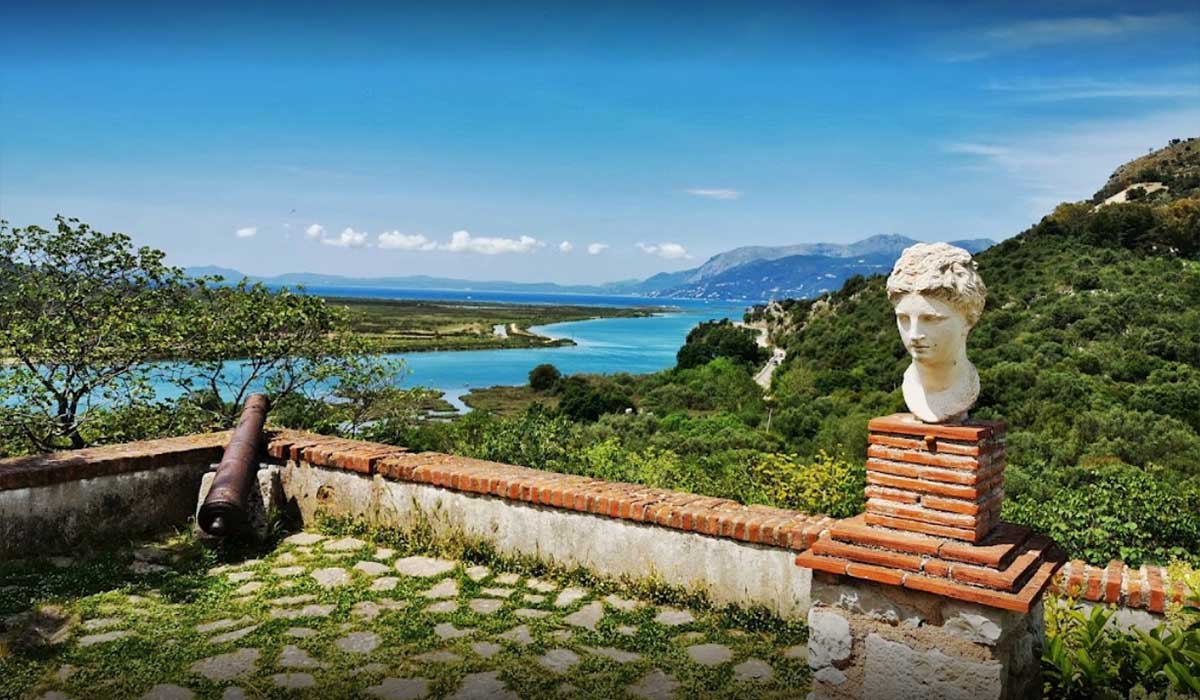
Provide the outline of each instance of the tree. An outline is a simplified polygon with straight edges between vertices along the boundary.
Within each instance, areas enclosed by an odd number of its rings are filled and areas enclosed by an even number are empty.
[[[552,390],[557,387],[562,376],[560,371],[553,364],[540,364],[532,369],[529,374],[529,385],[534,391],[543,392]]]
[[[701,366],[719,357],[727,357],[740,364],[751,366],[760,364],[766,360],[768,352],[757,344],[756,333],[751,330],[735,326],[728,320],[704,322],[690,331],[682,348],[677,352],[677,364],[680,369],[687,369]]]
[[[13,228],[0,221],[0,362],[10,363],[0,371],[0,405],[5,406],[6,419],[37,449],[46,450],[64,446],[77,448],[86,445],[80,431],[87,408],[94,404],[129,401],[149,396],[148,362],[166,356],[176,345],[188,320],[176,311],[187,304],[195,285],[176,268],[165,265],[163,252],[146,247],[134,248],[129,237],[119,233],[103,234],[76,220],[58,216],[53,231],[39,227]]]

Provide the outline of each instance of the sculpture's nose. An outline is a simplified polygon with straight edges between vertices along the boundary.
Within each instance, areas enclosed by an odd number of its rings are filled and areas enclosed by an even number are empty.
[[[919,321],[914,319],[910,324],[908,328],[908,336],[911,341],[921,340],[925,338],[925,333]]]

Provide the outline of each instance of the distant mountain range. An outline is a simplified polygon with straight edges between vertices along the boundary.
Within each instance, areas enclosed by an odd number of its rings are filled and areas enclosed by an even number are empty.
[[[269,277],[252,277],[233,269],[210,266],[186,268],[192,276],[219,275],[233,282],[245,277],[272,285],[407,289],[579,294],[634,295],[664,298],[693,298],[756,301],[783,298],[810,297],[840,288],[845,280],[857,274],[866,275],[888,271],[903,249],[919,241],[895,234],[874,236],[848,245],[820,243],[772,247],[746,246],[715,255],[698,267],[682,271],[658,274],[643,280],[627,280],[598,285],[562,285],[551,283],[524,283],[501,281],[472,281],[419,275],[415,276],[360,278],[314,273],[290,273]],[[989,247],[995,243],[987,238],[950,242],[974,253]]]

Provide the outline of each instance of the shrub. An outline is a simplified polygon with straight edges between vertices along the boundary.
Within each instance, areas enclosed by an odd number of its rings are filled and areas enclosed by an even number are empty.
[[[562,377],[561,373],[553,364],[539,364],[530,371],[528,376],[529,380],[529,384],[532,389],[539,392],[547,392],[555,389],[558,385]]]
[[[864,504],[865,469],[863,465],[832,456],[822,450],[811,463],[801,463],[795,456],[779,454],[762,454],[752,465],[752,476],[769,501],[775,505],[811,514],[823,514],[835,517],[850,517],[862,511]]]

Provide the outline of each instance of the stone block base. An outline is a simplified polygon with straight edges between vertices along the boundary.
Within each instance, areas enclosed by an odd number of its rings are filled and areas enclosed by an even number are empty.
[[[285,502],[280,476],[280,468],[276,466],[264,465],[256,473],[256,480],[252,486],[249,501],[250,508],[248,525],[245,536],[251,539],[261,541],[266,539],[269,534],[272,521],[277,517]],[[203,477],[197,499],[194,522],[198,522],[199,510],[210,490],[216,473],[216,464]],[[198,536],[204,541],[216,541],[220,539],[203,532],[198,525],[194,524]]]
[[[1007,611],[843,576],[814,573],[808,657],[813,673],[811,700],[1011,700],[1041,697],[1039,658],[1043,641],[1043,611],[1040,601],[1027,613]]]

